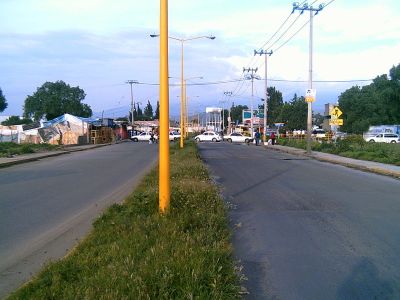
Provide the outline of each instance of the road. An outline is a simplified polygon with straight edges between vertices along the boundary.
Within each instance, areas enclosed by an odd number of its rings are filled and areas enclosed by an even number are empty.
[[[232,240],[236,257],[244,267],[243,274],[249,279],[242,284],[250,291],[246,299],[400,299],[400,180],[364,172],[299,156],[295,156],[265,149],[261,147],[220,143],[199,143],[201,156],[207,164],[217,183],[221,185],[223,195],[231,208],[229,214],[233,235]]]
[[[90,229],[93,219],[106,207],[113,203],[121,201],[129,194],[145,173],[154,165],[157,160],[158,146],[145,143],[137,143],[127,142],[85,151],[71,153],[56,157],[6,168],[0,169],[0,298],[17,287],[23,282],[30,278],[32,274],[39,270],[44,262],[64,256]]]

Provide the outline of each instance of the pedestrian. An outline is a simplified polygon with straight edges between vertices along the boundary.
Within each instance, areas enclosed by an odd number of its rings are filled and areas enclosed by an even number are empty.
[[[149,144],[153,144],[154,142],[154,134],[152,131],[150,134],[150,139]]]
[[[276,137],[274,132],[272,132],[270,137],[272,142],[272,145],[276,145],[275,144]]]
[[[258,146],[260,139],[260,134],[258,130],[257,130],[255,134],[256,147],[257,146]]]

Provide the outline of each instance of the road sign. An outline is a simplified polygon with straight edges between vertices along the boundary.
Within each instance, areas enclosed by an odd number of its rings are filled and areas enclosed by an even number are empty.
[[[310,101],[311,103],[315,101],[316,93],[316,89],[307,89],[306,92],[305,96],[305,100],[308,104]]]
[[[339,125],[339,126],[343,125],[343,119],[332,119],[329,121],[329,125]]]
[[[337,119],[338,118],[343,114],[341,110],[340,111],[339,107],[336,106],[331,110],[330,115]]]

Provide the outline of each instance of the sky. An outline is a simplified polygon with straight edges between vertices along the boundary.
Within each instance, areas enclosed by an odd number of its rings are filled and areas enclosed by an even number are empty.
[[[44,82],[62,80],[72,86],[78,86],[85,91],[86,97],[83,102],[89,104],[96,116],[103,114],[107,117],[122,117],[127,115],[131,101],[130,87],[125,81],[136,80],[140,83],[133,86],[134,101],[141,103],[142,108],[150,101],[154,108],[159,97],[159,39],[149,37],[159,32],[159,1],[119,0],[0,0],[0,87],[8,102],[8,107],[1,115],[22,115],[24,102],[27,96],[33,94]],[[300,96],[306,93],[309,69],[309,12],[292,11],[292,1],[257,0],[249,1],[227,0],[169,0],[169,36],[177,38],[189,38],[214,35],[216,39],[196,39],[184,43],[184,78],[203,77],[188,81],[187,93],[190,113],[204,112],[207,106],[227,107],[232,103],[250,106],[252,101],[251,82],[244,79],[243,68],[258,68],[257,74],[261,79],[254,82],[253,105],[260,104],[265,92],[265,79],[264,56],[254,56],[254,50],[272,50],[273,54],[268,57],[267,77],[269,86],[275,86],[283,95],[284,101],[290,101],[295,93]],[[352,86],[370,84],[372,79],[379,75],[388,73],[391,67],[400,63],[400,0],[346,0],[308,1],[316,9],[321,3],[326,5],[313,19],[313,87],[317,90],[316,100],[313,104],[313,111],[323,112],[324,103],[336,103],[340,94]],[[180,92],[181,44],[177,40],[169,39],[170,116],[179,115]],[[233,93],[228,97],[223,93],[228,91]]]

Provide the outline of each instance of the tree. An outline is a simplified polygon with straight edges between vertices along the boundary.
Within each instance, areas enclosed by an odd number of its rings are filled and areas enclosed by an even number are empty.
[[[145,108],[144,109],[144,115],[147,120],[151,120],[153,117],[153,109],[151,104],[149,100],[148,101],[148,102]]]
[[[307,127],[307,104],[303,96],[299,97],[295,94],[291,101],[283,104],[280,109],[280,113],[277,118],[278,122],[285,123],[285,130],[306,129]]]
[[[400,124],[400,64],[391,68],[389,72],[389,77],[385,74],[376,77],[371,84],[362,87],[354,86],[342,93],[339,97],[339,106],[343,113],[344,124],[341,130],[351,133],[362,133],[366,131],[370,125],[381,125]]]
[[[1,123],[1,124],[5,126],[19,125],[24,124],[31,124],[33,121],[31,119],[27,118],[22,119],[18,116],[11,116],[6,120]]]
[[[269,96],[268,100],[267,109],[268,107],[267,118],[268,125],[272,125],[275,123],[279,122],[278,118],[280,114],[280,109],[282,108],[283,104],[283,100],[282,93],[274,87],[271,87],[273,86],[267,88],[268,96]],[[262,107],[263,109],[263,105],[262,103]]]
[[[143,112],[139,105],[139,103],[137,103],[137,107],[134,112],[135,118],[135,120],[143,120]]]
[[[320,126],[323,124],[324,120],[324,116],[319,113],[318,113],[313,116],[314,122],[313,122],[315,125]]]
[[[160,108],[159,101],[157,101],[157,104],[156,109],[154,115],[154,119],[159,119],[159,115],[160,111],[159,112]]]
[[[24,116],[28,118],[32,117],[36,120],[40,120],[43,116],[48,120],[50,120],[66,113],[82,117],[89,117],[92,115],[92,111],[89,105],[81,103],[86,95],[83,90],[78,87],[72,87],[61,80],[54,82],[47,82],[37,89],[37,90],[33,95],[26,98],[24,106]]]
[[[0,87],[0,112],[2,112],[7,108],[8,104],[6,99],[5,96],[4,96],[2,91]]]
[[[233,102],[231,108],[231,118],[232,122],[236,123],[242,123],[242,111],[249,108],[247,107],[249,106],[243,105],[245,106],[241,105],[235,106]]]

